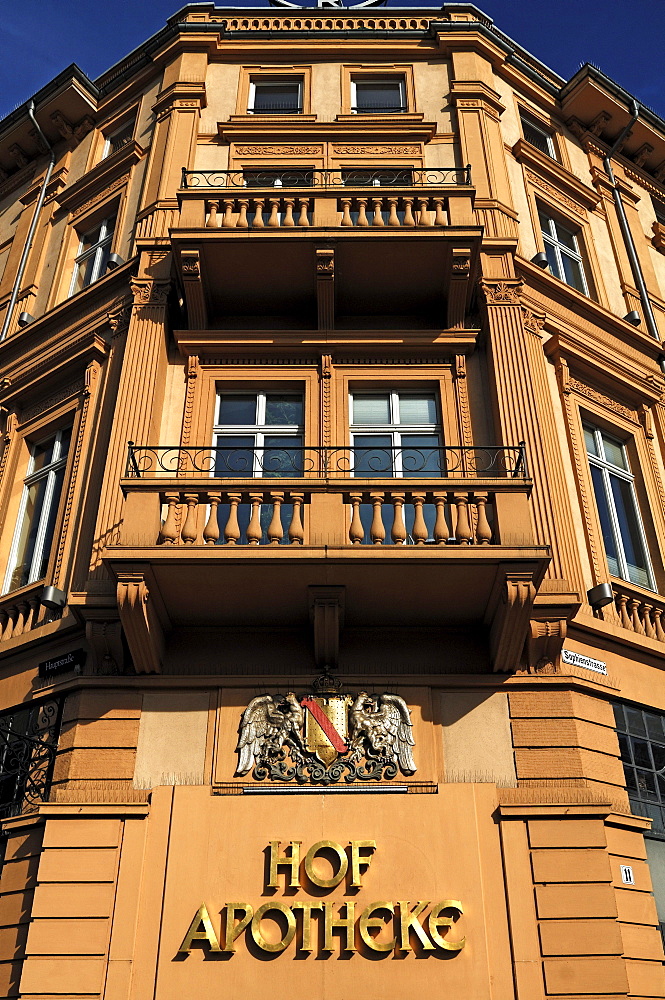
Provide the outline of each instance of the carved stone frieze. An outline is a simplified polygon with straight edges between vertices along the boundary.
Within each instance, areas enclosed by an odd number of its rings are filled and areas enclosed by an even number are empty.
[[[167,301],[171,285],[171,281],[155,281],[151,279],[131,279],[130,286],[134,299],[134,306],[155,305],[164,305]]]
[[[270,156],[297,155],[323,155],[323,145],[280,145],[272,144],[270,145],[239,145],[234,148],[237,155],[246,156],[256,155],[261,156],[266,155]]]
[[[590,132],[597,137],[600,137],[602,133],[610,122],[612,115],[607,112],[601,111],[593,120],[588,127]]]
[[[390,145],[386,144],[333,144],[333,150],[335,154],[340,155],[419,155],[421,151],[420,144],[394,144]]]
[[[64,400],[75,396],[85,388],[85,382],[84,378],[80,378],[67,385],[57,392],[43,399],[31,406],[23,410],[21,414],[22,422],[26,423]]]
[[[190,355],[187,359],[186,372],[185,370],[186,387],[183,420],[183,433],[182,431],[183,444],[186,448],[190,443],[194,409],[195,387],[196,380],[200,373],[199,357],[195,355]]]
[[[524,327],[535,335],[540,336],[544,327],[546,317],[545,314],[536,313],[527,307],[522,306],[522,311]]]
[[[324,447],[329,447],[331,443],[331,435],[332,431],[331,422],[331,384],[333,372],[332,354],[322,354],[320,358],[319,372],[320,388],[320,431],[321,445]]]
[[[334,250],[330,249],[316,249],[316,271],[318,276],[323,277],[334,277],[335,263],[334,254]]]
[[[635,421],[635,412],[593,388],[574,378],[570,375],[567,380],[567,387],[565,391],[576,391],[586,398],[591,399],[608,409],[622,416],[631,421]]]
[[[565,195],[556,187],[532,171],[526,170],[527,177],[530,182],[544,191],[555,200],[564,205],[581,217],[586,218],[586,213],[584,209],[572,199]]]
[[[128,183],[130,175],[129,171],[113,180],[107,187],[90,198],[77,207],[71,214],[72,221],[76,219],[89,209],[100,203],[111,194]]]
[[[124,300],[119,300],[107,314],[107,319],[114,338],[127,331],[131,317],[132,304]]]

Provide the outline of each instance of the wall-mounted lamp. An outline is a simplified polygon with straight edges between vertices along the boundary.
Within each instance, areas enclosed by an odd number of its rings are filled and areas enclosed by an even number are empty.
[[[625,321],[636,327],[640,325],[642,320],[640,313],[636,310],[632,310],[623,317]]]
[[[614,595],[611,583],[602,583],[590,589],[587,593],[589,603],[594,610],[598,610],[614,602]]]
[[[549,263],[546,252],[538,252],[532,259],[531,257],[531,262],[535,264],[542,269],[545,269],[549,267]]]
[[[109,256],[107,263],[107,271],[114,270],[119,267],[125,264],[125,260],[119,255],[112,252]]]
[[[31,322],[35,321],[35,317],[31,314],[27,312],[20,312],[18,319],[18,324],[19,328],[23,328],[30,324]]]
[[[51,610],[61,610],[66,604],[67,596],[65,592],[53,586],[50,585],[43,588],[40,598],[40,603]]]
[[[665,375],[665,354],[660,354],[657,359],[657,362],[663,375]]]

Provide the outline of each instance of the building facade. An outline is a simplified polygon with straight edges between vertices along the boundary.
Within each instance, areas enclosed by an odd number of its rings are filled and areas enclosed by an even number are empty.
[[[0,992],[4,997],[155,1000],[204,996],[403,1000],[425,991],[479,1000],[665,997],[661,927],[665,924],[665,471],[665,123],[589,64],[564,82],[468,3],[433,9],[224,9],[205,3],[186,6],[141,47],[93,83],[74,65],[0,123],[0,573],[0,820]]]

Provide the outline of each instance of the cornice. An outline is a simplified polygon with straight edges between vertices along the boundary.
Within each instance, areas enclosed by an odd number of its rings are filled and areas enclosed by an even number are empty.
[[[118,189],[128,181],[131,169],[144,157],[145,151],[137,142],[132,141],[110,156],[103,159],[94,167],[65,189],[57,198],[60,207],[70,213],[83,211],[89,202],[100,200],[107,194]]]
[[[519,139],[512,148],[512,153],[518,161],[526,165],[528,179],[560,200],[562,194],[570,203],[569,207],[579,212],[579,203],[590,211],[597,207],[600,198],[598,192],[592,187],[584,183],[566,169],[557,161],[548,156],[523,139]]]
[[[274,144],[320,141],[367,141],[373,143],[380,139],[394,143],[400,141],[428,141],[436,132],[437,126],[436,122],[425,122],[422,115],[404,115],[388,117],[348,115],[339,117],[333,122],[305,121],[299,115],[297,122],[292,115],[288,121],[283,119],[279,124],[262,120],[255,116],[235,116],[227,121],[218,123],[218,134],[221,141],[228,143],[246,142],[253,143],[260,142]]]
[[[186,109],[191,108],[199,110],[207,106],[206,87],[204,82],[177,81],[167,87],[158,94],[156,101],[152,108],[153,113],[157,119],[161,118],[178,108]]]
[[[450,98],[455,101],[458,108],[463,107],[482,106],[492,110],[499,118],[505,110],[505,106],[502,102],[498,93],[482,81],[452,80],[450,87]]]

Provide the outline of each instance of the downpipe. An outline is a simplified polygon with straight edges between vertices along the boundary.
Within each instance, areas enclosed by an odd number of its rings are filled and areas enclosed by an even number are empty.
[[[620,226],[635,283],[638,290],[647,326],[651,336],[660,342],[660,337],[635,246],[626,215],[620,192],[616,182],[611,163],[612,158],[639,117],[639,104],[633,99],[631,111],[632,117],[615,142],[603,161],[604,167],[610,183]]]
[[[6,338],[23,278],[29,254],[32,247],[37,226],[55,163],[55,153],[45,136],[34,115],[34,104],[32,100],[28,107],[28,115],[33,123],[38,134],[49,154],[49,163],[44,178],[22,254],[2,327],[0,334],[0,342]]]

